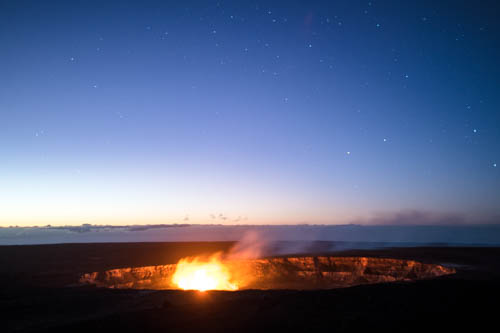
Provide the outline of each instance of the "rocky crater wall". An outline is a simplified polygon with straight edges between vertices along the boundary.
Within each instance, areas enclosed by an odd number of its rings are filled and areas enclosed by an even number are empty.
[[[242,289],[325,289],[347,287],[357,285],[401,281],[413,281],[419,279],[426,279],[455,273],[455,269],[433,264],[426,264],[411,260],[407,260],[361,257],[333,257],[320,256],[316,257],[290,257],[228,261],[224,262],[230,271],[234,282]],[[147,289],[178,289],[171,281],[176,268],[176,264],[165,265],[125,268],[83,274],[80,279],[81,284],[92,284],[99,287],[116,288]]]

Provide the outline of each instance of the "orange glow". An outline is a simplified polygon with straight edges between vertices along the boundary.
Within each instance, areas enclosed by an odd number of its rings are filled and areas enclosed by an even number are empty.
[[[181,259],[176,266],[176,270],[172,278],[173,284],[184,290],[197,290],[201,291],[212,290],[238,290],[238,285],[231,281],[231,275],[228,267],[216,256],[214,256],[209,259],[204,261],[198,258],[188,259]]]

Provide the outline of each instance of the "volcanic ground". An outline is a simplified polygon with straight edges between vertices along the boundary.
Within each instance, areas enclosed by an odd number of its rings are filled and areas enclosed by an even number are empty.
[[[168,289],[169,277],[179,259],[227,251],[235,244],[228,242],[204,242],[200,243],[128,243],[72,244],[0,247],[0,312],[2,316],[2,331],[31,332],[39,331],[54,332],[115,331],[119,332],[232,331],[263,331],[284,329],[306,331],[325,329],[332,331],[384,330],[395,331],[479,330],[489,326],[495,327],[496,304],[500,295],[500,248],[472,247],[424,247],[337,251],[324,251],[333,247],[320,242],[306,253],[247,261],[243,265],[255,281],[238,291],[189,291]]]

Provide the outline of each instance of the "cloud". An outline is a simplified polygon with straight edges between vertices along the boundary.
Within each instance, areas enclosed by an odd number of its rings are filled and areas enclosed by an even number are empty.
[[[411,226],[426,225],[424,226],[433,225],[463,225],[468,223],[466,218],[463,214],[445,213],[437,213],[419,210],[405,210],[403,211],[395,212],[377,213],[371,218],[357,220],[352,222],[353,224],[370,225],[390,225]]]

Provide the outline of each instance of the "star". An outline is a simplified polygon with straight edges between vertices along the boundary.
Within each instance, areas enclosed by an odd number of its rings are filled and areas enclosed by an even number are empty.
[[[493,167],[495,167],[496,169],[497,165],[496,163],[495,163],[493,163]]]
[[[477,133],[477,129],[473,129],[473,132],[476,133]]]
[[[352,153],[349,151],[347,151],[346,154],[349,155]]]

